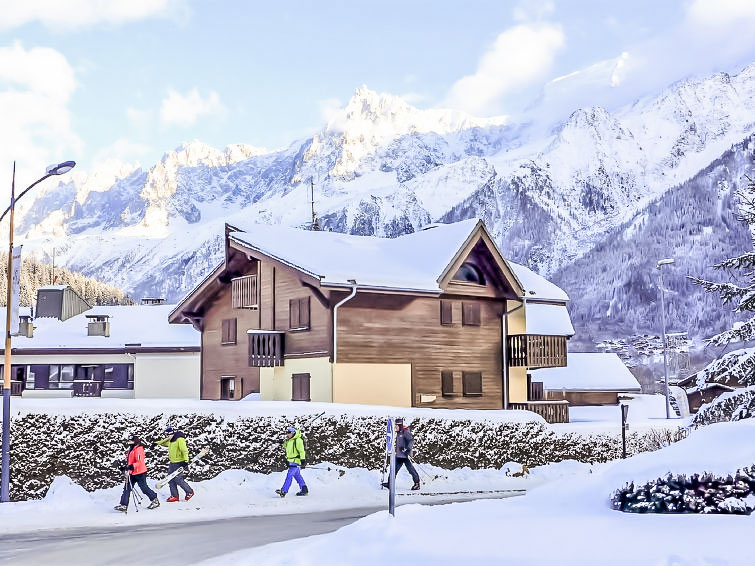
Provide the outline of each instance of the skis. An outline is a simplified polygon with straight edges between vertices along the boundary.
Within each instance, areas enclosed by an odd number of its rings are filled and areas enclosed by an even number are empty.
[[[160,489],[166,485],[174,478],[180,474],[185,470],[183,468],[179,468],[161,480],[156,483],[156,488]],[[191,464],[197,461],[209,453],[209,449],[203,448],[189,462]]]
[[[380,484],[383,488],[386,481],[385,477],[392,447],[392,440],[393,426],[392,419],[388,419],[386,435],[385,441],[386,443],[385,453],[384,455],[382,472]]]

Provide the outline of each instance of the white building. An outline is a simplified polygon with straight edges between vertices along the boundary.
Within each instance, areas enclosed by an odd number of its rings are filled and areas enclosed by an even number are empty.
[[[19,332],[12,340],[12,394],[27,397],[68,397],[72,396],[134,398],[200,398],[200,333],[190,326],[168,324],[168,314],[174,307],[156,299],[139,306],[90,306],[67,286],[51,286],[39,289],[36,308],[21,309]]]

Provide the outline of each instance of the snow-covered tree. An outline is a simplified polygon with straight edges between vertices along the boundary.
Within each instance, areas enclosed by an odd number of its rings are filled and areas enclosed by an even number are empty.
[[[736,313],[752,313],[748,320],[737,322],[729,329],[712,337],[707,341],[710,345],[724,347],[734,344],[744,344],[755,339],[755,252],[749,251],[739,256],[727,259],[713,267],[728,274],[731,279],[727,282],[717,282],[691,278],[697,284],[702,285],[707,292],[720,294],[723,305],[733,305]],[[712,362],[698,373],[697,383],[699,387],[711,382],[721,382],[738,383],[745,386],[755,385],[755,347],[744,347],[726,353]],[[755,181],[747,176],[748,184],[738,192],[740,207],[739,219],[750,227],[751,233],[755,233]]]

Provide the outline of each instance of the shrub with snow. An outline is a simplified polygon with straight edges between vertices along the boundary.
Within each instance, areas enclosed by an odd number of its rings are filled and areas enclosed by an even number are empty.
[[[194,413],[178,415],[168,413],[147,415],[112,412],[69,416],[32,413],[14,418],[11,424],[11,499],[18,500],[43,497],[56,476],[66,476],[89,491],[119,485],[124,479],[117,466],[124,460],[128,436],[135,432],[148,442],[160,438],[167,422],[183,430],[194,454],[202,447],[209,448],[209,455],[193,466],[190,479],[201,480],[213,478],[225,470],[235,469],[266,473],[284,470],[286,463],[278,440],[291,420],[287,415],[234,417]],[[516,422],[429,418],[414,418],[410,424],[415,438],[415,457],[418,462],[448,469],[468,467],[472,469],[499,468],[510,462],[517,462],[529,468],[563,460],[574,460],[591,463],[618,459],[622,453],[619,435],[558,433],[538,422]],[[306,438],[308,463],[331,462],[340,466],[381,469],[384,450],[385,419],[379,416],[325,415],[311,425],[312,416],[298,419]],[[162,477],[167,469],[167,449],[147,446],[147,459],[150,479]],[[658,448],[650,435],[633,433],[628,438],[629,453]]]
[[[692,422],[692,426],[697,427],[703,426],[719,422],[732,421],[755,417],[755,385],[744,389],[726,393],[700,408]]]
[[[750,514],[755,507],[755,466],[735,471],[734,476],[720,477],[710,474],[696,475],[671,475],[637,486],[631,483],[613,493],[611,498],[614,509],[636,513],[687,513]]]

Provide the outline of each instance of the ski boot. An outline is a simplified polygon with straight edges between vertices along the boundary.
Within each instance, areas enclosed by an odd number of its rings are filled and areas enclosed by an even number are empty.
[[[282,498],[283,498],[286,496],[286,492],[282,491],[281,489],[277,489],[275,492]]]
[[[420,489],[420,482],[416,482],[411,488],[412,491],[416,491]]]
[[[191,499],[194,495],[194,492],[193,492],[185,495],[185,501],[187,501]]]
[[[296,493],[296,496],[304,496],[308,495],[308,488],[306,485],[302,487],[300,491]]]
[[[125,513],[127,513],[128,506],[126,505],[118,505],[114,507],[114,510]]]
[[[158,498],[156,496],[150,503],[147,508],[150,509],[154,509],[160,506],[160,503]]]
[[[170,502],[178,502],[179,500],[179,498],[175,496],[171,496],[165,501]]]

